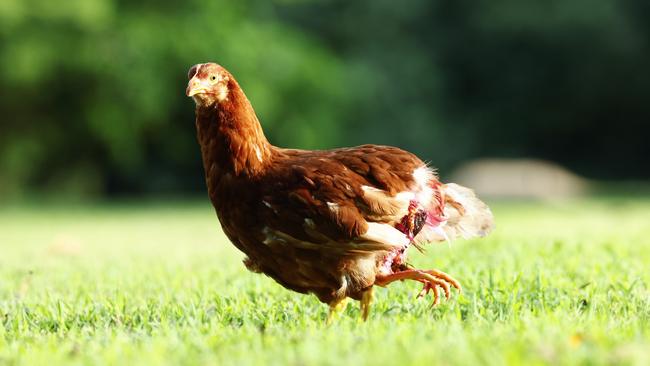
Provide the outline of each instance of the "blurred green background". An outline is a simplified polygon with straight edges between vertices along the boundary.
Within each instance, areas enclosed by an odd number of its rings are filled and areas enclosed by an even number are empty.
[[[194,194],[204,190],[199,150],[195,138],[193,102],[184,95],[187,68],[196,63],[215,60],[235,74],[254,105],[270,140],[276,145],[306,148],[325,148],[366,143],[390,144],[412,150],[447,174],[462,163],[479,157],[538,158],[553,161],[589,179],[641,181],[650,178],[648,134],[650,130],[650,2],[641,0],[451,1],[432,0],[388,1],[328,1],[306,0],[260,1],[175,1],[71,0],[63,2],[44,0],[0,0],[0,198],[13,199],[35,194],[90,198],[126,195]]]

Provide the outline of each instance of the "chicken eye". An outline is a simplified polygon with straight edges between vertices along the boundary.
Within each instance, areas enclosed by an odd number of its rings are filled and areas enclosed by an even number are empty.
[[[215,81],[217,79],[215,75],[212,75],[210,78],[211,81]]]

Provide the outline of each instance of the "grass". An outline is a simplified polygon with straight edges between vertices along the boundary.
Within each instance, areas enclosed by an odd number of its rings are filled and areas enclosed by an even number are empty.
[[[420,288],[417,283],[397,283],[378,291],[369,322],[360,323],[358,304],[353,301],[336,323],[329,327],[324,324],[327,308],[313,297],[288,292],[266,277],[247,272],[241,263],[242,255],[223,238],[212,209],[204,203],[55,207],[6,207],[0,210],[0,365],[117,364],[148,365],[198,364],[203,365],[249,365],[514,364],[650,364],[650,202],[641,200],[593,200],[552,205],[514,203],[494,205],[498,228],[488,239],[432,246],[424,256],[413,251],[412,260],[417,266],[443,269],[463,282],[465,293],[431,310],[428,300],[414,299]]]

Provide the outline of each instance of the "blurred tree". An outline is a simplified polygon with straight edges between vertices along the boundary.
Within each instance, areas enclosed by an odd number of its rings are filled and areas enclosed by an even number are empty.
[[[2,134],[0,138],[0,190],[14,194],[27,188],[48,187],[50,191],[94,194],[122,192],[193,190],[203,186],[200,162],[193,123],[193,102],[184,96],[187,69],[194,63],[215,60],[231,69],[253,101],[273,140],[281,144],[304,146],[325,146],[342,133],[339,111],[331,106],[346,105],[342,81],[342,63],[318,46],[318,42],[276,21],[273,8],[267,5],[252,6],[252,1],[226,2],[135,2],[104,0],[80,0],[57,3],[45,0],[3,0],[0,6],[0,40]]]
[[[191,64],[212,60],[223,64],[235,74],[253,102],[272,142],[284,146],[320,148],[372,142],[397,145],[414,151],[446,171],[462,160],[480,156],[523,156],[553,159],[583,174],[598,178],[650,178],[648,134],[650,75],[645,69],[650,60],[650,5],[642,0],[550,1],[545,2],[409,0],[400,4],[387,0],[351,2],[341,0],[225,1],[170,1],[71,0],[63,3],[43,0],[1,0],[0,9],[0,194],[7,196],[33,190],[76,195],[194,191],[203,189],[199,152],[194,140],[193,103],[184,96],[185,74]]]
[[[520,2],[515,0],[481,1],[409,0],[398,5],[392,1],[353,2],[337,1],[303,1],[294,6],[283,8],[286,18],[327,42],[340,57],[369,72],[359,74],[368,79],[358,84],[370,98],[361,98],[362,133],[352,136],[357,143],[371,135],[374,141],[397,143],[430,159],[445,171],[462,160],[484,156],[545,158],[561,163],[586,176],[603,179],[650,179],[650,144],[646,142],[650,127],[650,103],[645,102],[650,94],[650,74],[646,69],[650,61],[650,3],[642,0],[592,0]]]

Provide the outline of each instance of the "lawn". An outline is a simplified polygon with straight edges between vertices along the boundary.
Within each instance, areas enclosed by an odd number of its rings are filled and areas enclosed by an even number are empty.
[[[314,297],[289,292],[265,277],[248,272],[241,263],[242,255],[225,240],[212,209],[202,201],[186,203],[109,204],[92,206],[13,206],[0,208],[0,365],[46,365],[69,364],[169,365],[182,364],[213,365],[301,365],[466,364],[650,364],[650,201],[603,199],[554,204],[502,203],[493,204],[498,229],[487,239],[432,245],[424,255],[412,251],[412,260],[417,266],[444,270],[459,279],[465,288],[463,294],[430,310],[430,299],[414,299],[421,286],[408,281],[375,290],[376,299],[368,322],[360,322],[358,303],[352,302],[334,325],[325,326],[327,308]]]

